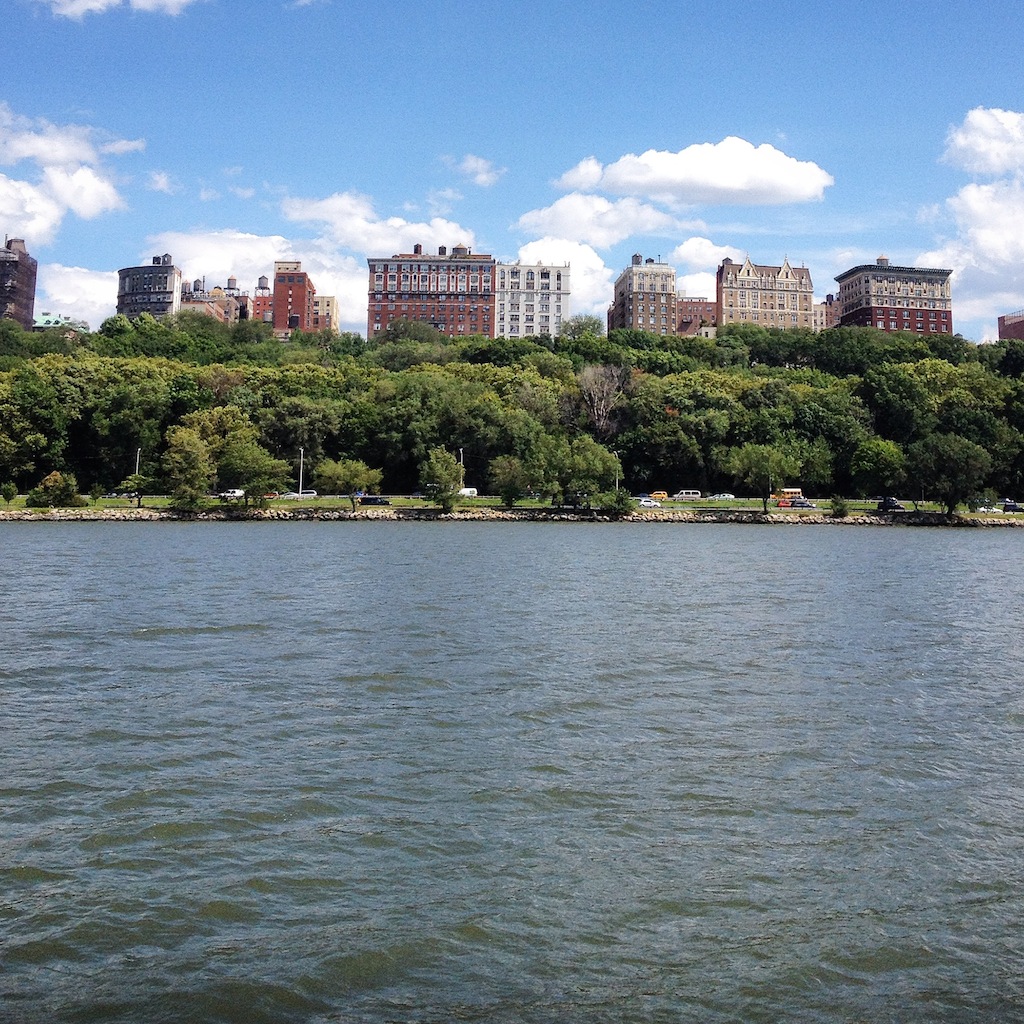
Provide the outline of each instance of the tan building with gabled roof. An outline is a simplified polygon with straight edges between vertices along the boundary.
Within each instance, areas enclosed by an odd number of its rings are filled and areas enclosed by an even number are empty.
[[[813,287],[809,270],[804,267],[793,267],[786,257],[781,266],[753,264],[748,256],[742,265],[726,258],[717,270],[717,322],[719,327],[732,323],[751,323],[770,328],[806,328],[813,331],[815,325]]]

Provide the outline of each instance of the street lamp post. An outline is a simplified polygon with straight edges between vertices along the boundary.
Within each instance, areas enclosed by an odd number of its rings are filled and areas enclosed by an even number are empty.
[[[141,451],[141,447],[137,448],[137,453],[135,469],[135,475],[138,476],[140,471]]]
[[[300,461],[298,483],[298,491],[299,497],[301,500],[302,494],[304,459],[304,449],[300,446]]]

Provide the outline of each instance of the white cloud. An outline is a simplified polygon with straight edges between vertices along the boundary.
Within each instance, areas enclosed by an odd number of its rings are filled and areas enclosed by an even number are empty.
[[[69,267],[58,264],[40,264],[38,270],[35,310],[37,315],[44,311],[65,315],[77,320],[84,320],[95,331],[106,318],[115,314],[118,279],[117,271],[95,271],[77,267]]]
[[[507,172],[507,168],[497,168],[490,160],[471,154],[466,154],[459,162],[450,157],[444,157],[445,162],[473,183],[481,187],[489,187],[495,184]]]
[[[702,270],[712,267],[717,268],[725,258],[742,261],[744,255],[742,250],[729,246],[716,245],[707,238],[697,236],[693,236],[675,248],[669,256],[669,262],[678,265],[683,265],[693,270]]]
[[[111,142],[102,144],[99,148],[101,153],[113,155],[123,155],[134,152],[140,152],[144,151],[146,147],[146,143],[144,139],[137,139],[133,140],[115,140]]]
[[[545,237],[526,244],[519,249],[518,259],[528,263],[570,264],[571,306],[570,315],[585,314],[597,315],[604,323],[614,284],[614,273],[591,246],[569,239],[554,237]]]
[[[88,14],[101,14],[113,9],[127,6],[134,10],[151,13],[178,15],[197,0],[126,0],[64,0],[38,0],[49,6],[54,15],[78,20]]]
[[[704,272],[677,276],[677,292],[691,298],[704,298],[714,302],[717,294],[717,285],[716,274]]]
[[[916,258],[915,265],[947,268],[955,271],[952,279],[954,328],[961,322],[993,321],[996,315],[1024,308],[1024,183],[1015,178],[984,184],[970,183],[945,202],[955,226],[955,235],[930,251],[922,253]],[[994,330],[989,322],[985,332]]]
[[[951,129],[947,138],[947,147],[943,157],[945,161],[972,173],[992,174],[1017,173],[1024,169],[1024,114],[995,108],[978,107],[968,112],[962,124]]]
[[[45,167],[43,176],[48,191],[64,206],[84,219],[91,219],[103,213],[122,208],[125,204],[111,183],[97,174],[92,168],[83,166],[72,172],[59,168]]]
[[[0,222],[4,223],[6,233],[43,243],[50,242],[66,211],[56,200],[43,189],[26,182],[12,179],[0,174]]]
[[[221,195],[219,191],[212,188],[204,187],[200,189],[199,198],[201,202],[208,202],[215,201],[221,198]]]
[[[286,219],[296,222],[321,225],[332,242],[347,249],[370,255],[388,255],[399,252],[411,252],[413,244],[422,243],[428,250],[440,245],[466,244],[471,247],[475,241],[473,232],[453,222],[435,216],[428,221],[412,222],[399,217],[381,218],[377,215],[369,198],[353,192],[343,192],[319,200],[311,199],[286,198],[280,206]]]
[[[239,199],[247,200],[252,198],[257,191],[251,187],[229,187],[229,191]]]
[[[522,231],[569,239],[599,247],[609,247],[633,235],[668,234],[690,229],[696,225],[683,223],[674,217],[636,199],[628,198],[611,201],[603,197],[574,192],[559,199],[549,207],[527,212],[520,217],[514,226]]]
[[[140,254],[140,260],[146,260],[156,253],[171,253],[174,264],[182,270],[184,279],[191,280],[205,277],[208,287],[225,284],[229,276],[236,277],[242,290],[252,290],[261,274],[272,278],[274,261],[298,259],[288,239],[278,235],[262,236],[230,229],[203,231],[168,231],[148,237],[146,251]]]
[[[728,137],[719,143],[695,144],[677,152],[649,150],[640,155],[628,154],[603,167],[594,157],[588,157],[562,176],[557,183],[560,187],[643,197],[662,202],[687,205],[708,204],[770,205],[821,200],[826,187],[835,183],[833,177],[813,162],[797,160],[768,144],[757,146],[737,137]]]
[[[99,167],[99,151],[118,153],[135,151],[139,143],[114,140],[103,143],[98,149],[93,140],[100,134],[96,129],[76,125],[58,126],[43,120],[33,120],[14,114],[6,104],[0,103],[0,165],[35,164],[34,180],[0,175],[0,210],[8,227],[32,238],[34,244],[50,241],[69,210],[86,220],[125,206],[111,178]]]
[[[0,103],[0,164],[14,165],[28,159],[42,165],[62,167],[96,163],[98,158],[96,150],[91,138],[92,130],[86,127],[73,125],[60,127],[44,120],[33,120],[14,114],[6,104]]]

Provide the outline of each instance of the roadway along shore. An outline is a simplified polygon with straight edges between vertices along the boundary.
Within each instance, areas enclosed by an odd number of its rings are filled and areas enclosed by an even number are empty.
[[[693,511],[669,509],[639,510],[622,517],[609,517],[583,510],[466,508],[447,513],[428,508],[370,508],[353,511],[312,506],[300,508],[215,508],[193,512],[180,512],[164,508],[122,508],[0,509],[0,522],[220,522],[325,521],[561,522],[586,522],[658,524],[727,523],[775,525],[984,527],[1024,527],[1024,517],[1004,516],[948,516],[932,512],[906,512],[890,514],[855,514],[840,518],[821,514],[804,514],[774,510],[768,513],[750,510]]]

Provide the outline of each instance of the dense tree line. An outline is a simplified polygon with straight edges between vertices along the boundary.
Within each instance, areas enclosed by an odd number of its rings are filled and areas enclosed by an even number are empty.
[[[560,339],[446,338],[422,323],[397,323],[369,343],[356,334],[297,334],[282,344],[263,323],[222,324],[189,312],[170,320],[110,318],[94,333],[64,328],[29,334],[8,321],[0,322],[0,478],[28,491],[54,472],[73,476],[82,491],[116,488],[136,470],[151,490],[174,491],[187,503],[214,488],[245,484],[247,491],[295,485],[300,448],[309,479],[367,479],[387,493],[409,493],[422,487],[425,467],[438,465],[438,452],[461,453],[460,472],[471,485],[514,499],[531,491],[559,497],[611,487],[617,477],[630,489],[746,489],[749,494],[791,482],[820,494],[858,495],[897,491],[954,504],[982,494],[1024,492],[1024,342],[977,346],[960,338],[839,327],[819,334],[742,325],[723,329],[715,339],[653,335],[631,330],[600,334],[592,318],[575,318]]]

